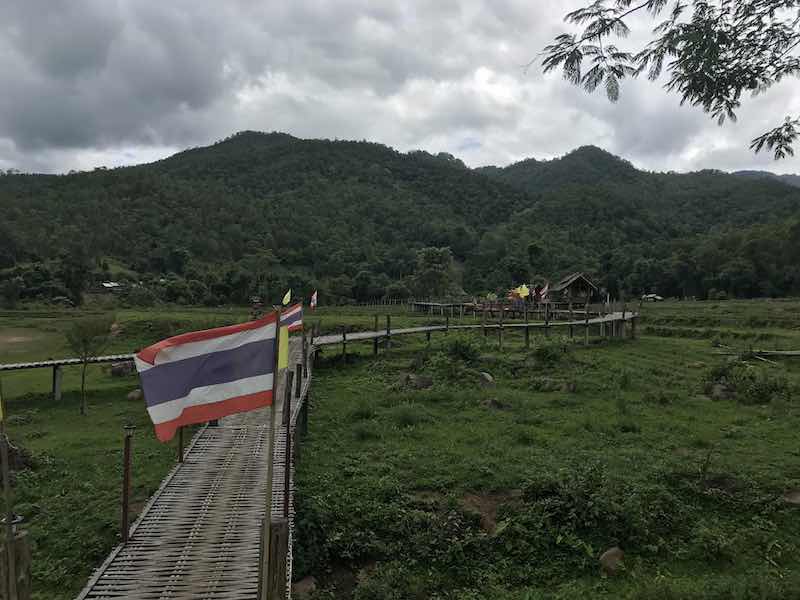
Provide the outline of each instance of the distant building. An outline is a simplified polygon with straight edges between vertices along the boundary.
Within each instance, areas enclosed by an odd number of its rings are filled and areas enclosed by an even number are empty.
[[[599,287],[595,284],[582,272],[575,272],[565,277],[550,288],[550,295],[554,301],[568,302],[580,300],[582,302],[595,296],[599,293]]]

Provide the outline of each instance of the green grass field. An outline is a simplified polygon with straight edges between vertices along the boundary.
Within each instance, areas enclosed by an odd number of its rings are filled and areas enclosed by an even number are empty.
[[[800,488],[799,408],[800,362],[756,363],[725,370],[713,343],[736,348],[800,348],[800,301],[718,302],[645,305],[640,340],[573,345],[560,336],[535,339],[531,351],[523,349],[521,333],[506,333],[504,353],[497,352],[495,336],[436,334],[430,349],[422,337],[394,338],[391,352],[374,360],[369,343],[349,344],[350,362],[342,366],[338,348],[325,349],[316,366],[309,436],[301,444],[295,577],[315,576],[318,599],[493,598],[800,598],[799,507],[785,503],[783,494]],[[11,439],[31,453],[33,466],[16,473],[16,505],[33,539],[36,599],[71,599],[118,540],[123,425],[134,423],[134,492],[137,511],[175,461],[175,448],[157,443],[142,403],[125,400],[137,378],[112,378],[105,367],[90,368],[88,416],[78,415],[79,368],[65,370],[65,397],[56,405],[49,396],[50,370],[4,374]],[[0,313],[0,363],[69,356],[63,333],[77,312],[26,310]],[[107,352],[128,352],[174,333],[245,320],[246,309],[116,311],[122,331]],[[385,309],[337,308],[306,316],[306,324],[320,322],[324,332],[370,329]],[[615,544],[625,550],[624,568],[614,577],[601,576],[597,556]],[[393,308],[392,327],[443,321]],[[713,401],[705,393],[719,379],[726,396]],[[481,385],[480,370],[492,374],[495,385]],[[410,373],[422,389],[405,381]]]
[[[532,351],[523,350],[522,336],[507,338],[503,355],[497,352],[495,339],[437,335],[430,350],[419,340],[398,340],[390,354],[373,360],[368,344],[344,367],[333,349],[325,351],[315,375],[313,410],[298,469],[299,524],[295,576],[315,576],[319,598],[392,599],[419,598],[800,598],[799,508],[783,501],[785,492],[800,489],[800,448],[797,444],[799,362],[739,366],[736,397],[712,401],[705,393],[707,381],[727,358],[716,355],[711,341],[743,349],[759,346],[797,348],[798,302],[663,303],[645,307],[644,330],[653,322],[664,331],[630,342],[601,342],[588,348],[539,339]],[[624,569],[614,577],[601,577],[598,556],[613,545],[625,550]],[[400,383],[406,374],[430,378],[431,388],[419,389]],[[683,328],[705,329],[705,317],[715,320],[708,335],[681,337]],[[496,385],[481,386],[477,371],[491,372]],[[767,344],[762,327],[774,332],[778,343]]]

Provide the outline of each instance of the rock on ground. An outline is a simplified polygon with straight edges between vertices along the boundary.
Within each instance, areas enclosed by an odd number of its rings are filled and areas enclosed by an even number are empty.
[[[310,597],[317,590],[316,579],[312,576],[308,576],[301,580],[292,584],[292,597],[298,600],[303,600]]]
[[[624,551],[616,546],[607,550],[600,556],[599,560],[602,572],[607,575],[614,575],[621,569],[624,556]]]
[[[141,389],[137,389],[132,391],[127,394],[127,399],[131,401],[138,401],[142,400],[143,396],[142,390]]]

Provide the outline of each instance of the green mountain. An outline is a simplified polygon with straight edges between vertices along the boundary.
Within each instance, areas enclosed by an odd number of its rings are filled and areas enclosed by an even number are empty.
[[[472,170],[450,154],[402,153],[376,143],[299,139],[280,133],[242,132],[211,146],[191,149],[152,164],[66,175],[5,175],[0,177],[0,291],[8,303],[15,298],[79,297],[81,288],[110,278],[130,283],[129,301],[243,302],[256,293],[275,298],[290,286],[299,294],[319,287],[322,298],[363,300],[384,295],[429,295],[462,288],[470,293],[499,289],[539,276],[552,278],[565,271],[588,270],[613,291],[624,287],[630,294],[653,289],[665,294],[787,294],[800,290],[800,278],[791,273],[791,231],[800,210],[800,190],[774,179],[737,177],[718,172],[683,174],[647,173],[596,147],[583,147],[552,161],[527,160],[504,168],[490,167]],[[452,265],[445,253],[419,253],[425,247],[450,247]]]

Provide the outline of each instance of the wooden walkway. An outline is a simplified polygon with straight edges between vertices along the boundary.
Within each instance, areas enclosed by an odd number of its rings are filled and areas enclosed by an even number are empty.
[[[532,330],[543,329],[573,328],[622,322],[627,323],[639,317],[638,313],[627,311],[625,313],[617,312],[602,316],[574,320],[560,321],[553,321],[549,323],[537,322],[506,322],[501,324],[496,322],[482,324],[425,326],[387,330],[367,331],[342,334],[342,333],[319,336],[313,339],[313,346],[321,346],[341,344],[346,336],[346,342],[380,339],[388,336],[406,335],[440,331],[478,330],[485,329],[489,330],[504,329],[523,329],[528,328]]]
[[[116,547],[91,578],[76,600],[189,600],[257,600],[259,584],[261,525],[266,505],[270,408],[225,418],[219,427],[205,427],[196,434],[186,452],[184,462],[173,469],[131,528],[129,543]],[[374,340],[392,336],[456,330],[578,327],[631,320],[639,315],[629,312],[573,321],[555,321],[551,323],[496,323],[413,327],[346,334],[347,341]],[[293,493],[293,461],[290,462],[289,493],[285,495],[285,455],[287,428],[282,418],[277,418],[271,515],[273,519],[289,515],[290,530],[286,598],[291,598],[291,540],[294,518]],[[345,336],[336,334],[317,337],[310,349],[311,355],[316,347],[341,344]],[[293,337],[290,364],[299,364],[301,356],[299,340]],[[280,383],[274,408],[282,415],[284,392]],[[294,402],[288,431],[293,433],[300,406]],[[306,399],[313,361],[308,360],[309,373],[300,397]],[[46,367],[50,363],[36,363],[27,368]],[[285,496],[289,503],[288,510],[284,506]]]
[[[130,540],[126,545],[117,547],[95,573],[79,596],[77,600],[107,600],[124,598],[134,600],[175,600],[192,599],[215,600],[257,600],[259,583],[261,524],[266,508],[270,407],[222,419],[219,427],[205,427],[195,435],[185,454],[184,462],[173,469],[130,530]],[[284,517],[286,427],[277,418],[273,481],[272,517]],[[276,398],[277,417],[283,413],[283,386],[281,382]],[[300,345],[293,340],[292,358],[299,361]],[[289,516],[293,516],[293,494],[289,493]],[[287,565],[287,597],[289,592],[291,568]],[[293,406],[293,424],[299,407]]]

